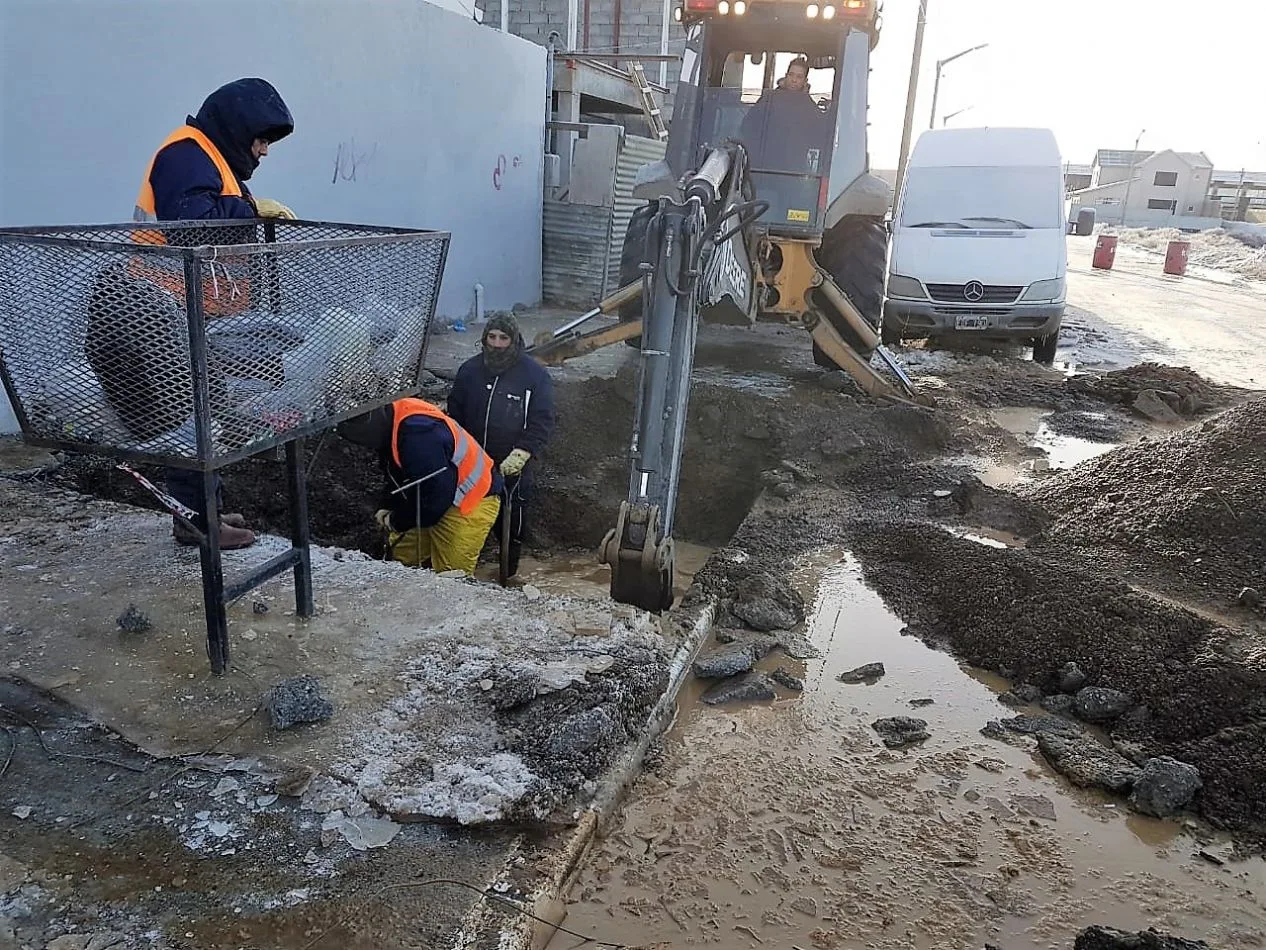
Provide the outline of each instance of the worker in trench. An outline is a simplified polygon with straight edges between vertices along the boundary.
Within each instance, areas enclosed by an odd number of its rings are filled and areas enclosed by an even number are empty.
[[[212,91],[197,112],[160,144],[144,175],[132,218],[138,223],[295,217],[289,208],[274,200],[254,197],[247,184],[272,146],[294,132],[292,113],[276,89],[264,79],[243,78]],[[179,389],[188,386],[188,344],[172,323],[181,320],[185,303],[183,275],[136,258],[124,272],[103,271],[92,296],[86,352],[110,403],[132,437],[142,442],[190,425]],[[258,242],[255,226],[245,225],[215,230],[135,231],[134,241],[151,244],[237,244]],[[208,320],[248,310],[252,305],[248,282],[235,282],[226,263],[215,276],[213,291],[204,288],[204,315]],[[203,512],[201,473],[172,467],[167,474],[167,491],[189,509]],[[239,513],[220,515],[219,543],[222,550],[253,545],[255,536]],[[196,545],[199,539],[182,521],[174,518],[173,535],[179,544]],[[194,523],[205,531],[202,513]],[[223,493],[217,477],[216,495]]]
[[[447,402],[449,416],[475,436],[496,463],[505,479],[505,492],[494,534],[501,538],[501,519],[510,518],[509,577],[517,573],[526,532],[536,464],[553,433],[556,418],[552,382],[547,369],[525,353],[524,340],[517,320],[510,313],[490,317],[482,335],[482,351],[460,366]]]
[[[375,520],[385,531],[388,557],[411,566],[430,567],[438,573],[456,569],[473,576],[482,546],[499,514],[504,483],[496,464],[468,431],[430,402],[407,397],[338,425],[339,436],[377,452],[385,471],[385,485]]]

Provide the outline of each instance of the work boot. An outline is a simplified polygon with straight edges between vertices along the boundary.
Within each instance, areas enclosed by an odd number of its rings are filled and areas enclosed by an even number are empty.
[[[233,550],[245,548],[254,544],[256,540],[255,534],[248,529],[228,524],[222,520],[220,525],[219,536],[219,545],[221,550]],[[198,546],[199,542],[198,538],[184,523],[177,519],[173,519],[173,536],[177,543],[186,546]]]

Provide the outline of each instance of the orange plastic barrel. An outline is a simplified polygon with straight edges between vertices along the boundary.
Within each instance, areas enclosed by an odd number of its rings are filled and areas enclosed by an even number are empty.
[[[1188,265],[1189,243],[1185,241],[1171,241],[1168,245],[1164,265],[1164,273],[1173,276],[1184,276]]]
[[[1100,234],[1097,239],[1092,261],[1093,269],[1111,270],[1114,263],[1118,237],[1114,235]]]

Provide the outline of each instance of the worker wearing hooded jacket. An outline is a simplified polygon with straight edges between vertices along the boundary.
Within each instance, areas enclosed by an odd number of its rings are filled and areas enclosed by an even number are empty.
[[[459,369],[447,402],[450,415],[476,437],[500,468],[506,479],[508,504],[499,517],[511,517],[510,575],[517,573],[526,527],[526,509],[530,502],[534,471],[533,459],[538,458],[550,439],[556,421],[551,379],[544,367],[526,354],[523,337],[517,321],[510,313],[489,318],[482,337],[482,353],[466,361]]]
[[[503,481],[497,466],[469,433],[437,407],[420,399],[408,398],[342,423],[337,430],[340,436],[377,452],[385,470],[385,487],[375,519],[387,532],[388,552],[393,559],[414,566],[429,566],[437,572],[457,569],[473,575],[484,542],[498,515]]]
[[[142,181],[133,216],[136,221],[252,219],[259,217],[295,218],[289,208],[273,200],[253,197],[247,185],[271,146],[292,133],[294,125],[290,111],[274,86],[260,78],[244,78],[229,83],[210,93],[195,116],[191,116],[160,145]],[[194,511],[201,509],[201,474],[172,468],[167,473],[168,492]],[[256,540],[240,515],[222,515],[219,547],[229,549],[249,546]],[[255,242],[254,230],[232,228],[224,234],[225,243]],[[196,545],[197,538],[176,520],[172,531],[178,543]]]

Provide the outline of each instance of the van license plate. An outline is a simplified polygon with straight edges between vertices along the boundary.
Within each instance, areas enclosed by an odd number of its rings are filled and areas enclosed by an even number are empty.
[[[983,330],[988,328],[989,322],[988,317],[984,315],[967,314],[957,316],[955,326],[956,330]]]

